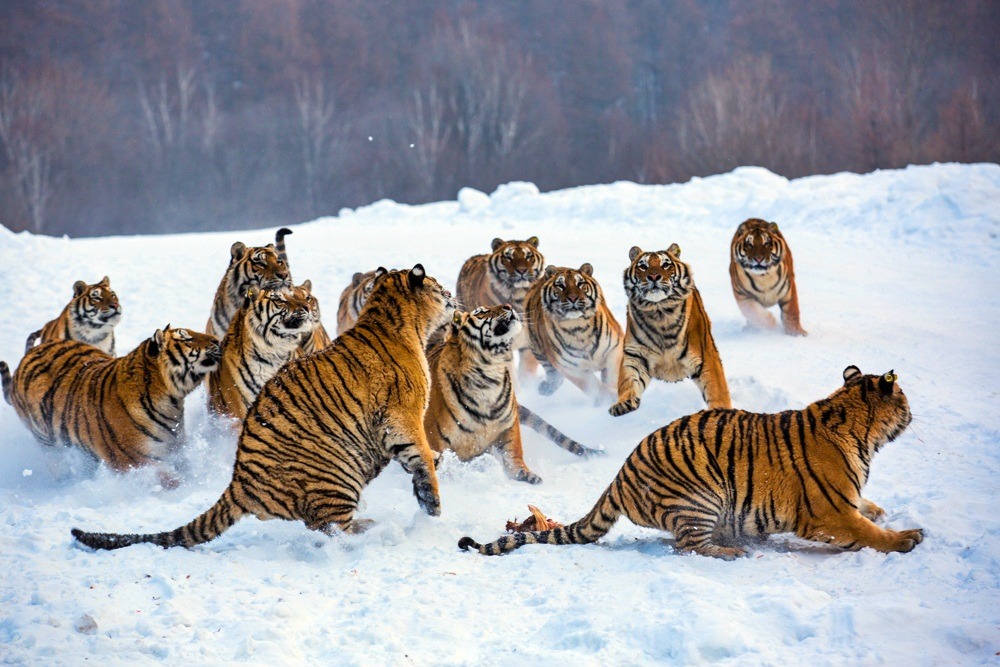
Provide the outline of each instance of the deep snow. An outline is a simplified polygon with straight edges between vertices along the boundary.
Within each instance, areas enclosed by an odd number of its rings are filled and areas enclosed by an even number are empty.
[[[1000,274],[1000,166],[948,164],[861,175],[841,174],[789,181],[757,167],[671,186],[642,186],[625,182],[540,194],[531,183],[509,183],[490,195],[466,189],[453,201],[413,207],[387,201],[297,226],[287,241],[295,281],[311,278],[332,332],[339,294],[355,271],[419,263],[450,287],[466,257],[488,250],[491,239],[539,236],[548,264],[593,264],[615,316],[625,322],[621,275],[630,245],[657,250],[677,241],[703,295],[737,408],[765,411],[799,408],[834,391],[849,363],[873,373],[895,369],[916,416],[910,430],[876,456],[865,495],[886,508],[889,528],[924,527],[927,539],[910,554],[846,553],[781,535],[734,563],[674,553],[668,535],[621,522],[598,544],[567,547],[529,546],[503,558],[487,558],[455,548],[462,534],[484,541],[500,536],[506,519],[526,517],[528,502],[566,523],[585,514],[643,435],[703,406],[693,383],[652,384],[638,412],[614,419],[567,382],[550,398],[524,387],[519,399],[572,437],[607,450],[607,457],[581,461],[526,429],[526,461],[545,481],[535,487],[509,480],[491,456],[464,465],[449,456],[440,470],[444,513],[437,519],[422,514],[411,494],[408,476],[394,463],[365,491],[362,515],[378,523],[364,535],[326,538],[297,523],[246,519],[217,540],[191,550],[138,546],[115,552],[91,552],[70,540],[70,527],[139,533],[175,528],[211,506],[229,480],[236,441],[209,422],[202,389],[187,399],[187,480],[174,491],[159,490],[151,470],[121,475],[86,471],[81,455],[44,453],[6,403],[0,411],[0,662],[34,664],[157,662],[284,664],[493,664],[517,657],[531,664],[766,663],[819,664],[990,663],[1000,651],[998,486]],[[18,363],[27,334],[60,312],[76,279],[94,281],[108,273],[125,311],[116,335],[121,354],[165,324],[202,328],[232,243],[267,244],[275,231],[67,240],[11,233],[0,227],[0,359]],[[737,224],[751,216],[778,221],[794,252],[806,339],[746,330],[728,285],[728,245]]]

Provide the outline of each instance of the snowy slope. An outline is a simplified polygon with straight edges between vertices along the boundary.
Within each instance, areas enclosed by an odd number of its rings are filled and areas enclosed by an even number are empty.
[[[551,398],[525,387],[520,400],[584,443],[606,447],[608,457],[581,462],[530,431],[525,431],[526,462],[546,481],[536,487],[508,480],[489,456],[464,465],[449,457],[441,469],[443,515],[429,518],[415,505],[407,475],[394,464],[365,491],[363,515],[378,522],[366,535],[326,539],[298,523],[245,520],[215,541],[191,550],[141,546],[97,554],[72,543],[69,528],[149,533],[182,525],[211,505],[229,481],[236,442],[209,422],[201,389],[187,400],[189,478],[175,491],[158,490],[148,470],[124,475],[85,471],[77,455],[49,461],[7,404],[0,409],[0,662],[48,665],[180,661],[196,664],[495,664],[517,657],[531,664],[767,663],[818,664],[991,663],[1000,649],[1000,522],[997,518],[1000,417],[999,409],[1000,165],[936,165],[863,175],[842,174],[789,181],[756,167],[667,187],[619,183],[541,194],[530,183],[507,184],[491,195],[463,189],[456,201],[413,207],[387,201],[297,226],[287,244],[296,281],[311,277],[332,331],[339,293],[354,271],[421,263],[450,287],[467,256],[486,251],[492,238],[539,236],[548,263],[575,266],[591,261],[615,314],[624,322],[625,300],[620,277],[632,244],[655,250],[679,242],[707,305],[736,406],[763,412],[800,407],[834,391],[849,363],[873,373],[896,369],[916,417],[910,430],[876,457],[865,495],[886,508],[889,528],[924,527],[927,539],[910,554],[849,553],[778,536],[735,563],[674,553],[667,535],[621,522],[598,544],[567,547],[529,546],[504,558],[484,558],[455,548],[462,534],[484,541],[499,536],[507,519],[526,517],[528,502],[565,523],[585,514],[639,440],[655,428],[703,406],[693,383],[651,385],[638,412],[615,420],[567,383]],[[274,230],[199,235],[68,240],[12,234],[0,227],[0,283],[7,285],[0,308],[0,358],[16,365],[27,334],[60,311],[75,280],[110,276],[125,311],[117,333],[119,351],[129,350],[162,325],[203,327],[232,242],[268,243]],[[728,285],[728,244],[737,224],[751,215],[779,222],[795,254],[805,339],[746,331]],[[49,465],[70,471],[57,480]]]

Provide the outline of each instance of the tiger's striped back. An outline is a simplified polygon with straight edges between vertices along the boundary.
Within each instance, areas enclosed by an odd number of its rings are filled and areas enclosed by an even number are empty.
[[[219,347],[209,335],[169,327],[144,342],[128,355],[116,359],[96,348],[76,341],[59,341],[34,347],[22,360],[12,379],[5,363],[2,371],[5,397],[34,436],[44,445],[78,446],[118,471],[159,461],[183,439],[183,400],[219,362]]]
[[[645,252],[634,246],[629,253],[631,263],[622,276],[628,301],[626,330],[618,382],[618,401],[608,411],[616,417],[638,409],[642,395],[652,378],[674,382],[689,378],[695,382],[709,407],[731,408],[731,400],[720,356],[711,331],[711,322],[692,277],[690,267],[679,259],[681,249],[674,243],[665,251]]]
[[[599,402],[615,395],[614,387],[620,362],[623,336],[620,326],[607,306],[602,290],[593,275],[593,267],[586,262],[578,269],[548,266],[544,276],[533,285],[526,296],[525,305],[531,350],[546,372],[546,379],[539,387],[540,394],[547,395],[553,393],[565,378]],[[594,374],[600,373],[600,381]]]
[[[57,318],[49,322],[39,330],[30,334],[26,341],[25,354],[35,346],[36,342],[47,343],[62,340],[74,340],[94,346],[110,355],[115,357],[115,345],[114,328],[121,318],[121,309],[117,295],[110,287],[109,277],[105,276],[99,283],[89,285],[83,281],[76,281],[73,287],[74,296]]]
[[[801,326],[792,254],[784,237],[776,223],[753,218],[745,221],[738,227],[731,242],[730,274],[732,289],[738,305],[751,325],[762,328],[776,328],[775,318],[766,309],[779,304],[784,330],[791,335],[807,335]]]
[[[749,537],[785,532],[849,549],[870,547],[883,551],[910,551],[922,538],[921,530],[891,531],[876,526],[872,520],[885,513],[861,495],[874,453],[903,432],[911,420],[908,403],[892,372],[880,376],[865,376],[853,365],[844,371],[845,385],[831,395],[800,410],[767,415],[730,409],[707,410],[677,420],[649,435],[638,445],[589,514],[573,524],[553,530],[504,537],[484,546],[467,537],[458,544],[463,549],[471,547],[489,556],[504,553],[530,543],[567,544],[593,542],[607,532],[621,514],[638,526],[662,529],[673,533],[678,550],[729,559],[746,554],[740,545]]]
[[[430,386],[424,346],[431,330],[446,322],[454,308],[454,298],[417,265],[408,271],[395,271],[382,274],[356,325],[323,351],[288,362],[264,387],[249,411],[239,438],[232,482],[217,502],[202,515],[177,530],[145,535],[124,535],[73,531],[79,541],[94,548],[113,549],[143,541],[168,546],[189,546],[211,540],[244,515],[302,521],[311,529],[355,531],[365,526],[354,516],[362,489],[394,458],[412,475],[413,489],[419,505],[430,515],[440,514],[440,500],[432,456],[422,424]]]

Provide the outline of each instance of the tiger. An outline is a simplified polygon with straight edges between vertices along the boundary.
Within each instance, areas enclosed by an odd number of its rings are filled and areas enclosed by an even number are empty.
[[[525,299],[525,310],[532,353],[545,370],[546,378],[537,388],[542,395],[551,395],[566,378],[598,402],[617,395],[614,388],[621,360],[623,337],[622,329],[607,305],[602,289],[594,277],[592,264],[585,263],[578,269],[547,266],[543,277],[532,285]],[[595,376],[595,372],[600,372],[600,381]]]
[[[430,387],[429,369],[423,347],[430,332],[448,321],[456,306],[453,297],[418,264],[409,270],[387,271],[381,268],[373,291],[355,326],[322,351],[290,361],[265,385],[248,413],[239,436],[232,480],[217,502],[203,514],[176,530],[153,534],[131,535],[71,531],[78,541],[92,548],[114,549],[144,542],[166,547],[195,545],[215,539],[245,515],[303,521],[310,530],[360,532],[371,522],[354,517],[362,489],[395,458],[411,475],[414,494],[420,507],[431,516],[440,515],[441,505],[436,474],[423,423]]]
[[[545,265],[544,257],[538,250],[539,240],[537,236],[533,236],[524,241],[506,241],[495,237],[491,244],[491,253],[476,255],[468,259],[461,268],[456,283],[456,298],[463,309],[471,310],[477,307],[511,304],[521,317],[524,313],[524,299],[529,288],[541,275]],[[527,332],[523,331],[515,339],[514,348],[519,354],[519,375],[524,378],[532,376],[539,365],[531,353]]]
[[[304,338],[308,337],[319,324],[317,307],[310,291],[311,285],[307,282],[287,292],[261,291],[249,291],[241,308],[235,315],[228,331],[221,344],[221,359],[219,368],[209,374],[207,387],[209,411],[242,421],[263,385],[286,363],[296,355]]]
[[[478,308],[470,312],[456,312],[443,340],[429,347],[428,358],[432,380],[429,406],[423,421],[431,449],[438,453],[451,450],[464,462],[493,449],[499,454],[507,474],[514,479],[534,484],[541,483],[541,478],[529,470],[523,458],[520,424],[525,424],[547,437],[561,447],[579,456],[588,456],[602,452],[586,447],[561,433],[537,415],[517,402],[510,374],[513,341],[522,328],[520,319],[510,304]]]
[[[801,325],[792,254],[776,223],[755,218],[751,218],[739,225],[731,243],[730,277],[734,295],[739,307],[751,326],[772,330],[777,326],[774,316],[766,309],[778,304],[780,309],[783,328],[786,334],[800,336],[808,335]]]
[[[730,395],[720,356],[711,331],[711,323],[698,290],[694,284],[689,265],[680,260],[680,249],[675,242],[666,251],[644,252],[636,245],[629,250],[630,266],[624,271],[623,280],[628,301],[626,330],[621,365],[618,378],[618,401],[608,409],[613,416],[623,415],[638,409],[642,394],[652,377],[674,383],[688,377],[695,382],[709,408],[732,408]]]
[[[206,334],[166,325],[125,356],[115,358],[103,351],[81,342],[68,340],[45,343],[29,350],[12,377],[7,363],[0,361],[0,376],[4,397],[39,442],[47,446],[79,447],[112,469],[119,472],[150,464],[159,465],[165,456],[175,451],[184,438],[184,398],[202,382],[206,375],[218,367],[221,353],[214,338]]]
[[[923,538],[922,529],[888,530],[875,524],[886,512],[861,495],[874,453],[904,432],[912,418],[908,403],[893,370],[881,376],[863,374],[855,365],[844,370],[844,384],[830,395],[801,409],[765,415],[733,409],[711,409],[683,417],[654,432],[640,442],[591,511],[573,524],[551,530],[506,536],[484,546],[465,536],[458,542],[461,549],[473,548],[486,555],[498,555],[530,543],[577,544],[594,542],[607,533],[622,514],[637,526],[667,530],[674,535],[677,550],[730,560],[746,555],[746,542],[772,534],[790,532],[802,538],[830,544],[849,551],[869,547],[884,552],[910,552]]]
[[[337,335],[341,334],[349,329],[354,325],[374,286],[375,276],[375,271],[353,273],[351,284],[345,288],[340,297],[337,320]]]
[[[80,279],[73,284],[73,297],[62,311],[59,316],[28,336],[25,347],[25,355],[29,352],[39,340],[42,344],[62,340],[74,340],[94,346],[111,356],[115,356],[115,343],[114,328],[121,318],[122,312],[117,295],[110,287],[109,277],[105,276],[100,282],[90,285]]]
[[[229,265],[217,289],[210,317],[206,326],[206,334],[222,337],[228,331],[231,320],[242,305],[248,289],[275,290],[287,290],[293,286],[284,251],[284,237],[289,231],[283,227],[275,237],[283,250],[280,256],[274,244],[258,247],[247,247],[243,242],[235,242],[230,249],[231,257]]]
[[[312,281],[307,279],[299,286],[289,292],[297,298],[305,299],[308,310],[314,321],[314,325],[302,338],[297,354],[302,355],[307,355],[326,348],[332,343],[332,339],[322,323],[318,300],[312,293]]]

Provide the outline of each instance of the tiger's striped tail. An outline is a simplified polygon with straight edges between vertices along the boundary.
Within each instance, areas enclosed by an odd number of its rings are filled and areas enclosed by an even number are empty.
[[[595,506],[586,516],[570,525],[543,531],[517,533],[510,535],[505,535],[494,541],[486,544],[480,544],[467,536],[459,540],[458,547],[463,550],[467,550],[471,547],[484,555],[502,555],[527,544],[550,544],[559,545],[592,543],[607,533],[617,520],[621,513],[612,500],[613,486],[607,489]]]
[[[2,386],[3,395],[6,402],[11,405],[11,397],[12,379],[9,366],[6,362],[0,360],[0,383]]]
[[[34,347],[36,342],[41,336],[43,331],[44,330],[40,329],[34,332],[33,332],[27,337],[25,345],[25,355]]]
[[[285,236],[292,234],[292,230],[285,228],[281,228],[276,232],[275,239],[275,248],[279,259],[285,262],[286,266],[288,264],[288,260],[285,243]]]
[[[213,506],[188,524],[171,531],[152,534],[89,533],[73,528],[70,532],[79,542],[93,549],[113,550],[141,543],[151,543],[165,548],[183,546],[187,548],[213,540],[234,525],[246,512],[238,506],[235,500],[235,491],[232,483]]]
[[[518,410],[519,422],[531,428],[549,439],[560,447],[578,456],[585,457],[607,454],[603,449],[596,449],[587,447],[562,433],[535,413],[519,403]]]

